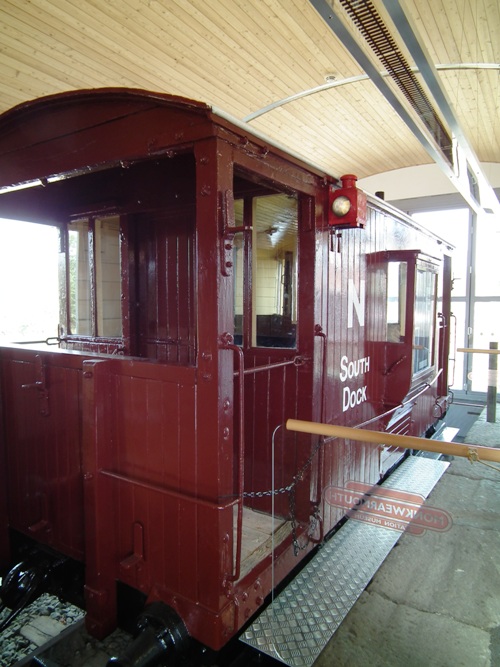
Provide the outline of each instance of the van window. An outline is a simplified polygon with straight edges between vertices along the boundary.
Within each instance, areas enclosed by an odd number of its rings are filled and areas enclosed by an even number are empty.
[[[405,334],[406,313],[407,273],[407,262],[399,261],[389,261],[387,267],[387,342],[403,342]]]
[[[415,292],[412,366],[414,375],[430,367],[433,363],[433,354],[436,308],[436,293],[437,277],[435,272],[429,270],[423,265],[417,265],[415,280]]]
[[[244,223],[248,231],[236,234],[233,242],[235,337],[236,343],[243,344],[245,331],[247,335],[246,344],[253,347],[273,347],[292,348],[296,346],[297,298],[298,197],[282,193],[235,197],[235,224],[241,227]]]
[[[103,218],[84,219],[73,222],[68,226],[69,311],[69,334],[85,336],[114,337],[122,337],[121,292],[120,236],[119,216]]]

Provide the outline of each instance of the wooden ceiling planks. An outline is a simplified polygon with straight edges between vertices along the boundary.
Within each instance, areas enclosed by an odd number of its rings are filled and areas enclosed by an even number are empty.
[[[2,0],[0,11],[0,111],[32,98],[66,90],[113,86],[137,87],[189,97],[214,105],[240,118],[289,96],[322,85],[328,73],[342,79],[362,74],[360,67],[336,39],[308,0],[102,0]],[[424,150],[370,81],[362,81],[302,98],[253,120],[252,126],[336,175],[354,171],[361,177],[392,169],[431,162]],[[500,9],[498,0],[406,0],[435,62],[500,62]],[[460,70],[439,72],[448,95],[481,161],[499,161],[499,71]]]
[[[484,162],[500,162],[500,70],[480,69],[481,64],[500,64],[500,2],[494,0],[407,0],[417,28],[424,40],[432,60],[437,64],[459,64],[475,63],[480,66],[476,69],[440,70],[440,76],[447,94],[466,136],[474,148],[480,160]]]

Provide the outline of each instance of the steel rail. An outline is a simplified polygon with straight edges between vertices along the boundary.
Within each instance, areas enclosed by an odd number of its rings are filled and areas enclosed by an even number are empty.
[[[270,363],[270,364],[252,367],[248,367],[243,370],[243,375],[248,375],[283,367],[293,365],[297,366],[302,365],[303,361],[301,357],[294,357],[294,359],[281,362]],[[239,370],[234,372],[234,377],[238,377],[240,373],[239,374]]]

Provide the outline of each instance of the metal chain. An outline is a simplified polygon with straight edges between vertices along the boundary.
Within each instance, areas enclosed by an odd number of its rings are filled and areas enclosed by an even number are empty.
[[[287,486],[272,490],[261,491],[247,492],[243,492],[243,497],[250,498],[258,498],[270,496],[274,496],[286,493],[291,491],[295,485],[295,480],[293,483]]]
[[[294,476],[292,481],[289,485],[275,489],[260,491],[244,492],[242,496],[251,498],[256,497],[261,497],[277,495],[292,491],[299,482],[302,481],[305,473],[312,464],[313,459],[320,448],[323,444],[324,440],[322,437],[309,457],[298,473]]]
[[[289,500],[290,516],[292,532],[292,541],[294,549],[294,555],[297,556],[300,551],[306,549],[310,541],[310,537],[315,531],[319,518],[319,507],[316,506],[313,513],[313,519],[308,531],[308,538],[305,543],[300,544],[297,534],[297,523],[295,513],[296,508],[295,489],[298,483],[302,481],[306,472],[312,464],[315,456],[324,442],[324,438],[320,438],[319,442],[315,447],[303,466],[293,478],[292,482],[288,485],[277,489],[273,489],[262,491],[244,492],[242,497],[251,498],[256,498],[276,496],[285,493],[289,493]]]

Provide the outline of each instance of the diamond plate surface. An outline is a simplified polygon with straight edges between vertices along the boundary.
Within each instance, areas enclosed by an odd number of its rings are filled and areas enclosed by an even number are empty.
[[[430,493],[446,469],[450,465],[447,462],[423,458],[416,456],[409,456],[381,486],[396,489],[420,495],[426,498]]]
[[[243,635],[241,640],[291,667],[310,667],[323,649],[400,537],[401,532],[351,519],[318,552],[302,571],[259,616]],[[409,456],[382,486],[421,495],[427,497],[449,464],[441,461]]]

